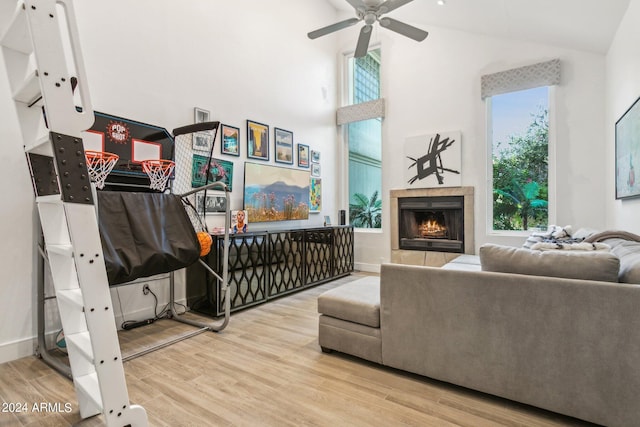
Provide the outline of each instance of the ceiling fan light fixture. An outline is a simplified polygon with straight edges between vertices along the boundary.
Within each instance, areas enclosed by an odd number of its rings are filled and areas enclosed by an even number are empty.
[[[371,25],[375,23],[377,19],[377,18],[376,14],[372,12],[369,12],[365,14],[363,19],[366,25]]]
[[[359,22],[364,21],[364,25],[361,29],[356,48],[355,57],[366,56],[368,47],[372,32],[372,26],[377,22],[382,27],[419,42],[424,40],[428,36],[428,32],[394,19],[381,16],[415,0],[345,0],[355,9],[356,17],[338,22],[308,33],[309,39],[314,39],[354,25]]]
[[[446,4],[446,0],[437,0],[437,4],[440,6],[444,6]]]

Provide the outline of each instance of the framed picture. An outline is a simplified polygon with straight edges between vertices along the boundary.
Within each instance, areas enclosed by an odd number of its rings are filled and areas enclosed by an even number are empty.
[[[221,154],[226,154],[230,155],[239,156],[240,154],[240,130],[239,128],[223,124],[221,126]]]
[[[312,163],[311,166],[311,175],[315,177],[320,177],[321,175],[321,168],[320,164],[316,163]]]
[[[210,152],[212,148],[213,144],[213,138],[209,133],[205,132],[197,132],[193,134],[192,141],[192,146],[193,150]]]
[[[270,126],[249,120],[247,120],[247,157],[252,159],[269,160],[269,127]]]
[[[405,139],[403,165],[402,172],[406,188],[421,188],[454,187],[462,185],[461,172],[462,168],[461,131],[448,131],[409,137]]]
[[[308,170],[279,166],[263,163],[244,162],[244,192],[243,205],[252,223],[291,220],[306,220],[309,216],[310,186],[310,174]]]
[[[311,150],[311,161],[314,163],[319,163],[320,161],[320,152],[315,150]]]
[[[210,137],[212,136],[206,132],[197,132],[193,134],[192,142],[192,146],[193,150],[204,151],[210,151],[213,145],[214,140]],[[209,121],[210,115],[209,111],[200,108],[194,107],[194,123],[201,123]]]
[[[309,213],[317,213],[321,211],[322,207],[322,194],[321,179],[312,177],[310,179],[310,192]]]
[[[232,211],[231,214],[232,233],[244,233],[248,231],[248,225],[249,219],[247,210],[238,210],[236,211]]]
[[[192,172],[192,187],[197,188],[206,185],[207,182],[210,183],[221,181],[227,185],[229,191],[232,191],[233,175],[233,168],[234,164],[230,161],[212,158],[210,159],[206,156],[195,154],[193,155]]]
[[[329,215],[326,215],[324,218],[324,225],[326,226],[330,226],[331,224],[331,219]]]
[[[210,119],[210,112],[206,110],[196,107],[194,109],[194,123],[199,123],[208,122]]]
[[[640,99],[639,97],[615,124],[615,147],[616,169],[616,199],[622,199],[640,197]]]
[[[206,200],[203,192],[198,192],[200,193],[196,193],[196,206],[198,214],[207,213],[222,213],[226,212],[226,196],[210,195],[206,195]]]
[[[309,145],[299,144],[297,145],[298,149],[298,167],[309,168]]]
[[[293,164],[293,133],[289,131],[278,128],[274,128],[275,150],[275,161],[279,163]]]

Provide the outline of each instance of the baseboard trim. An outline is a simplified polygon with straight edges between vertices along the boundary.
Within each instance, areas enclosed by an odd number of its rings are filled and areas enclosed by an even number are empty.
[[[29,338],[24,338],[20,340],[4,343],[0,347],[0,363],[4,363],[25,357],[34,355],[37,342],[36,337],[31,337]]]

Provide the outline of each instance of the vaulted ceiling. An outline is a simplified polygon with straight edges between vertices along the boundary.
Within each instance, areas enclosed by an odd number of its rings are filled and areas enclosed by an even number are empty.
[[[439,6],[436,0],[416,0],[392,12],[388,16],[423,28],[428,31],[437,31],[435,26],[488,35],[529,41],[604,54],[608,49],[615,35],[616,30],[629,4],[629,0],[445,0],[445,5]],[[353,13],[353,9],[346,0],[327,0],[339,11],[341,17],[350,17]]]

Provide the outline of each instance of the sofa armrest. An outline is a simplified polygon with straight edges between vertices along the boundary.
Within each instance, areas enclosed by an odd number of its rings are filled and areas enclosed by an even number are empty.
[[[631,425],[631,419],[640,420],[640,407],[636,404],[640,383],[640,287],[624,284],[486,272],[457,271],[434,268],[385,264],[381,270],[381,323],[383,364],[606,425]]]

